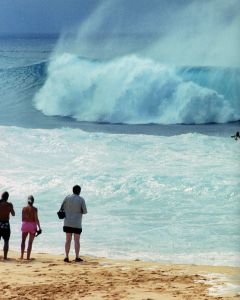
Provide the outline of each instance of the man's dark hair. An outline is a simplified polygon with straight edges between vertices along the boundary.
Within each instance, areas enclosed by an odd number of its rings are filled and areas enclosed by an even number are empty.
[[[9,194],[6,190],[4,193],[3,191],[1,198],[3,201],[7,201],[9,197]]]
[[[75,185],[73,188],[73,193],[77,195],[79,195],[81,191],[81,187],[79,185]]]

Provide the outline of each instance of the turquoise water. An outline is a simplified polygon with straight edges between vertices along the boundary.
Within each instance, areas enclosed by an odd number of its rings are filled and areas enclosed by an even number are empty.
[[[97,133],[87,133],[79,129],[26,129],[1,126],[0,130],[2,139],[0,144],[1,158],[1,188],[6,187],[10,190],[11,200],[16,207],[17,215],[12,221],[12,246],[18,248],[20,241],[20,223],[21,207],[26,203],[26,195],[31,194],[35,195],[44,234],[38,238],[34,246],[35,251],[63,252],[64,236],[61,231],[62,225],[56,214],[62,200],[76,182],[82,185],[82,194],[87,203],[89,214],[85,216],[83,222],[82,253],[101,256],[137,258],[149,260],[222,264],[239,264],[238,254],[239,250],[239,169],[236,160],[239,155],[239,144],[228,137],[209,136],[193,133],[167,137],[162,136]]]
[[[64,197],[71,192],[71,187],[78,182],[82,187],[82,195],[86,201],[89,213],[84,218],[81,250],[83,254],[103,256],[174,262],[202,263],[222,265],[240,265],[240,258],[239,154],[240,143],[229,137],[239,129],[239,70],[228,68],[182,68],[164,65],[136,56],[127,56],[109,62],[84,59],[71,55],[58,70],[58,64],[64,56],[51,56],[56,41],[51,39],[0,40],[0,151],[0,192],[8,190],[16,211],[16,217],[11,219],[12,233],[11,248],[20,249],[21,210],[29,194],[35,197],[43,232],[34,242],[34,251],[64,253],[64,235],[62,231],[62,221],[58,220],[56,213]],[[228,75],[232,76],[227,85],[222,84]],[[122,73],[115,76],[112,72],[116,67]],[[129,78],[129,64],[134,68]],[[111,86],[107,79],[112,73]],[[222,124],[205,124],[209,122],[218,122]],[[126,79],[121,87],[121,78]],[[105,77],[98,81],[100,75]],[[166,82],[162,86],[160,80]]]

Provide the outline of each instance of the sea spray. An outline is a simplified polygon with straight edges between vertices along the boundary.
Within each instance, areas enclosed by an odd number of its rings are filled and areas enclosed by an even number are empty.
[[[203,66],[226,67],[240,67],[239,53],[240,19],[240,2],[236,0],[221,1],[217,0],[206,1],[190,0],[179,1],[159,0],[151,0],[150,4],[145,0],[106,0],[100,2],[90,15],[73,28],[64,29],[54,54],[60,55],[66,52],[84,57],[99,59],[109,59],[134,54],[149,58],[161,63],[172,64],[179,66]]]

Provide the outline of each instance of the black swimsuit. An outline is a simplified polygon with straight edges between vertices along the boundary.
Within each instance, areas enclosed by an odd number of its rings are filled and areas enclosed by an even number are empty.
[[[11,232],[10,230],[10,226],[9,222],[5,221],[0,221],[0,238],[1,240],[1,236],[5,241],[8,241],[10,237]]]

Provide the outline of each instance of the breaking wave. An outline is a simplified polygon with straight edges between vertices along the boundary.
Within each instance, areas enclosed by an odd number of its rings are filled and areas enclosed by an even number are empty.
[[[108,61],[87,60],[74,55],[65,53],[52,60],[48,69],[48,76],[46,82],[36,95],[34,101],[37,109],[49,116],[55,115],[68,116],[80,121],[139,124],[140,123],[182,124],[225,123],[240,120],[240,108],[238,104],[239,96],[239,83],[240,73],[238,69],[220,68],[178,68],[161,64],[149,59],[145,59],[132,55]]]

